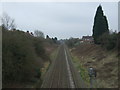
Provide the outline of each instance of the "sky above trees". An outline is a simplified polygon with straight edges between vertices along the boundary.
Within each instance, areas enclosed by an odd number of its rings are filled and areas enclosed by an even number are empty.
[[[39,30],[43,32],[44,32],[45,35],[49,35],[51,37],[57,37],[60,39],[68,38],[72,37],[76,37],[80,38],[84,35],[92,35],[92,31],[95,13],[98,6],[101,4],[104,12],[108,20],[109,28],[111,30],[118,30],[118,3],[116,2],[73,2],[75,3],[67,2],[58,2],[60,3],[51,2],[47,3],[37,2],[32,3],[28,2],[21,2],[17,3],[13,2],[5,3],[6,2],[2,3],[2,8],[3,12],[7,13],[10,17],[14,18],[18,29],[24,30],[27,31],[27,30],[32,31]]]

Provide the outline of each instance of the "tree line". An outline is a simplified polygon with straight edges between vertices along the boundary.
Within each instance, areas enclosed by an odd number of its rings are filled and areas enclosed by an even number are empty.
[[[49,56],[46,52],[45,48],[44,47],[44,42],[46,42],[52,45],[52,44],[56,44],[57,40],[57,38],[55,38],[55,40],[44,38],[44,33],[38,30],[35,31],[33,35],[32,31],[31,34],[29,31],[25,32],[20,30],[17,30],[15,26],[16,26],[14,20],[11,18],[6,14],[2,19],[2,24],[0,27],[2,28],[0,29],[2,32],[2,82],[3,88],[6,87],[7,84],[12,83],[10,84],[18,83],[33,82],[37,79],[40,79],[41,81],[41,68],[42,68],[44,63],[46,62],[50,62],[50,60]]]

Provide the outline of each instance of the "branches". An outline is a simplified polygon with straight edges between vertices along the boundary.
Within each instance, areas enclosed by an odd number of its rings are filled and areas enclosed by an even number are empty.
[[[44,33],[42,31],[36,30],[35,29],[34,34],[37,38],[38,37],[44,38]]]
[[[9,17],[7,13],[3,13],[3,15],[1,19],[2,25],[5,29],[10,30],[17,28],[16,27],[15,22],[14,18],[13,20],[10,16]]]

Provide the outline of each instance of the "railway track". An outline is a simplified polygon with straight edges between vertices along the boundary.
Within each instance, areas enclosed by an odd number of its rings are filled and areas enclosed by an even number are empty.
[[[73,64],[72,59],[73,59],[71,54],[68,49],[66,45],[65,47],[68,57],[68,59],[71,71],[74,83],[76,88],[86,88],[87,87],[84,82],[75,68]]]
[[[51,81],[50,84],[49,88],[56,88],[60,86],[60,77],[61,69],[60,71],[61,64],[57,64],[60,63],[60,60],[57,61],[56,59],[54,69],[51,77],[50,80]],[[59,53],[61,53],[60,51]],[[56,79],[57,77],[57,81]],[[58,71],[59,71],[59,72],[58,73]]]
[[[45,77],[45,78],[41,87],[42,88],[50,88],[48,89],[53,88],[59,88],[57,89],[62,88],[80,88],[80,86],[78,82],[80,80],[76,80],[78,79],[75,71],[71,60],[70,61],[71,57],[70,58],[69,53],[66,46],[65,45],[61,45],[59,49],[59,51],[55,60],[48,71],[46,76]]]

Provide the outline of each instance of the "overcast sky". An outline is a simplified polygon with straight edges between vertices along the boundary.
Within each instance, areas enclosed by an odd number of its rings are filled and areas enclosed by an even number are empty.
[[[11,17],[15,19],[16,24],[19,29],[26,31],[28,30],[34,32],[34,30],[39,30],[43,32],[44,32],[45,35],[49,35],[51,37],[57,37],[60,39],[68,38],[72,37],[76,37],[80,38],[84,35],[92,35],[92,31],[95,13],[96,13],[96,10],[100,3],[102,5],[104,13],[107,17],[109,26],[109,29],[116,30],[118,30],[118,3],[116,2],[74,2],[76,3],[70,2],[56,2],[58,3],[52,2],[37,2],[33,3],[29,2],[17,2],[19,3],[11,2],[4,3],[6,2],[2,3],[2,8],[3,12],[5,12]]]

